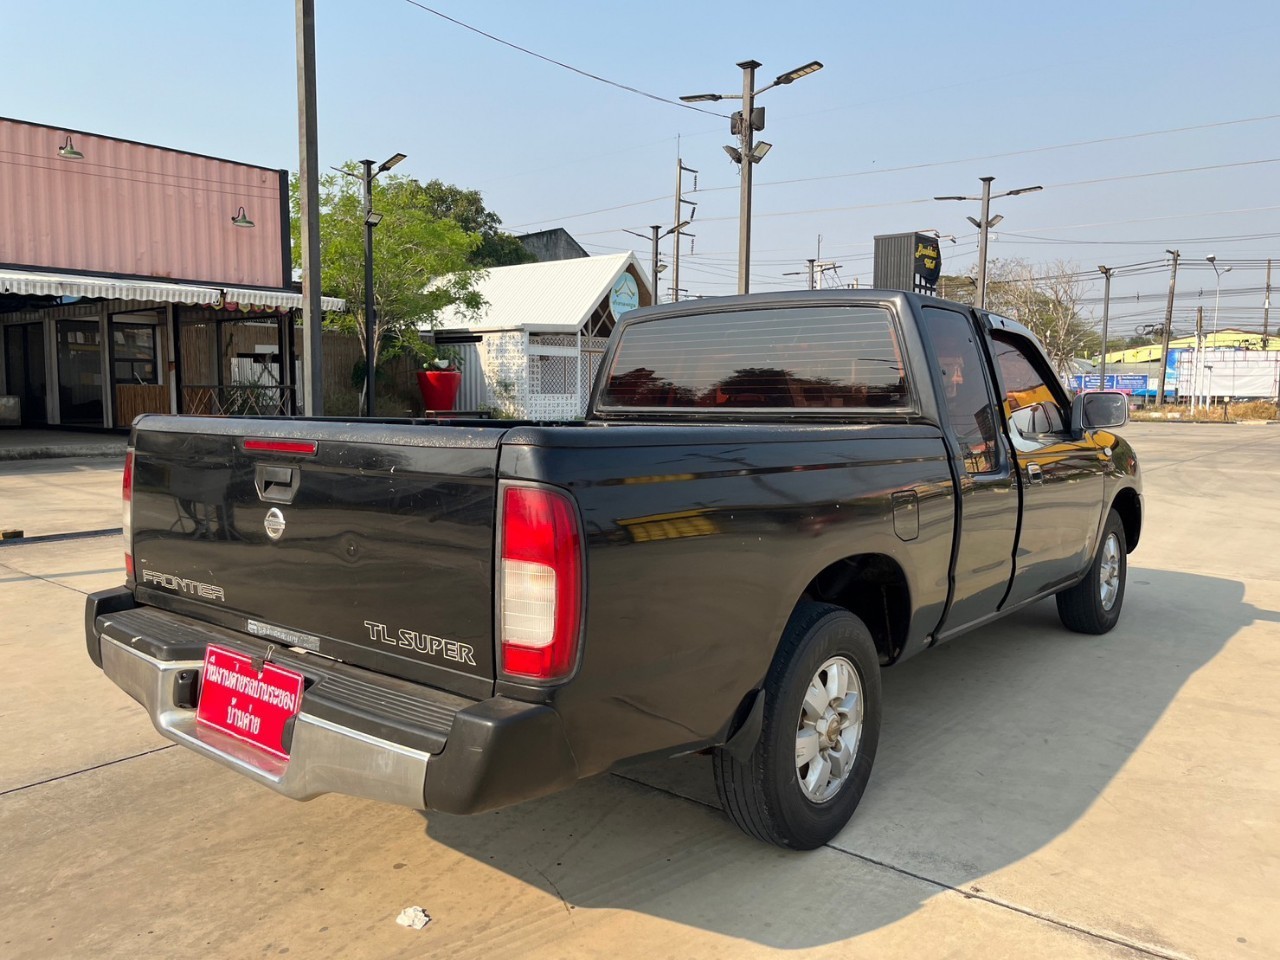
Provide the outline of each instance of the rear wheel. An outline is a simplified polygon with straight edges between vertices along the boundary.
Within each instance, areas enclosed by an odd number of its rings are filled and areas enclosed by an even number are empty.
[[[867,786],[877,746],[881,711],[879,663],[873,640],[861,619],[834,605],[805,602],[797,606],[788,623],[764,687],[765,706],[761,733],[750,756],[741,761],[724,749],[717,750],[713,761],[717,790],[724,809],[741,829],[759,839],[792,849],[811,849],[826,843],[846,825]]]
[[[1124,597],[1127,574],[1127,547],[1123,523],[1118,513],[1112,509],[1109,514],[1097,552],[1088,572],[1080,583],[1057,594],[1057,603],[1060,619],[1067,628],[1075,632],[1098,635],[1109,632],[1119,620]]]

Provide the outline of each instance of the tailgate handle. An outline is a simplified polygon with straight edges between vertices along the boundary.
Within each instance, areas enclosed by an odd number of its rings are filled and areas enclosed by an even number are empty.
[[[255,471],[255,484],[259,498],[263,501],[281,503],[291,503],[296,495],[300,473],[298,467],[257,464]]]

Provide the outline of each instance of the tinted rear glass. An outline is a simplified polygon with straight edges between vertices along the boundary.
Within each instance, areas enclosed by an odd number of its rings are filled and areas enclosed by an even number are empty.
[[[908,402],[903,356],[889,310],[871,306],[773,309],[675,317],[633,324],[624,331],[598,404],[599,408],[831,408],[906,407]]]

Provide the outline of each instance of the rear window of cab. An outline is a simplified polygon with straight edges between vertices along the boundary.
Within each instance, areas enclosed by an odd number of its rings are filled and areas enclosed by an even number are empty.
[[[903,350],[889,309],[878,306],[838,306],[830,307],[777,308],[670,317],[636,323],[624,328],[596,408],[603,410],[674,410],[907,408],[909,399]]]

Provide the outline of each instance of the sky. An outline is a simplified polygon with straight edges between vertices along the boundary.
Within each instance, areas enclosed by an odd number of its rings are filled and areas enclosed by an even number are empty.
[[[610,86],[522,53],[431,14],[426,6],[551,59],[670,101],[684,94],[742,92],[741,60],[761,61],[758,84],[815,59],[824,70],[761,95],[772,152],[755,168],[752,291],[803,288],[808,257],[835,262],[827,283],[870,285],[874,235],[932,229],[943,234],[944,273],[966,273],[975,261],[977,203],[935,201],[933,196],[980,193],[979,176],[995,176],[994,192],[1038,184],[1045,190],[992,203],[1004,219],[991,236],[992,259],[1026,258],[1043,274],[1086,274],[1085,310],[1101,317],[1101,265],[1112,266],[1112,334],[1163,320],[1170,248],[1181,252],[1174,331],[1190,331],[1197,305],[1211,318],[1219,288],[1219,324],[1261,328],[1266,257],[1280,256],[1280,72],[1276,56],[1280,7],[1269,2],[949,3],[616,2],[487,0],[316,0],[319,139],[321,165],[407,153],[397,172],[478,190],[514,234],[563,226],[594,255],[634,249],[647,268],[650,244],[623,231],[673,225],[676,162],[698,170],[696,192],[687,173],[683,187],[698,210],[682,251],[680,284],[688,296],[733,294],[737,267],[738,170],[721,147],[734,142],[725,119]],[[50,0],[6,9],[7,46],[1,115],[294,170],[299,166],[294,4],[283,0],[193,2]],[[727,115],[736,105],[724,100],[697,106]],[[1232,269],[1216,278],[1207,256]]]

